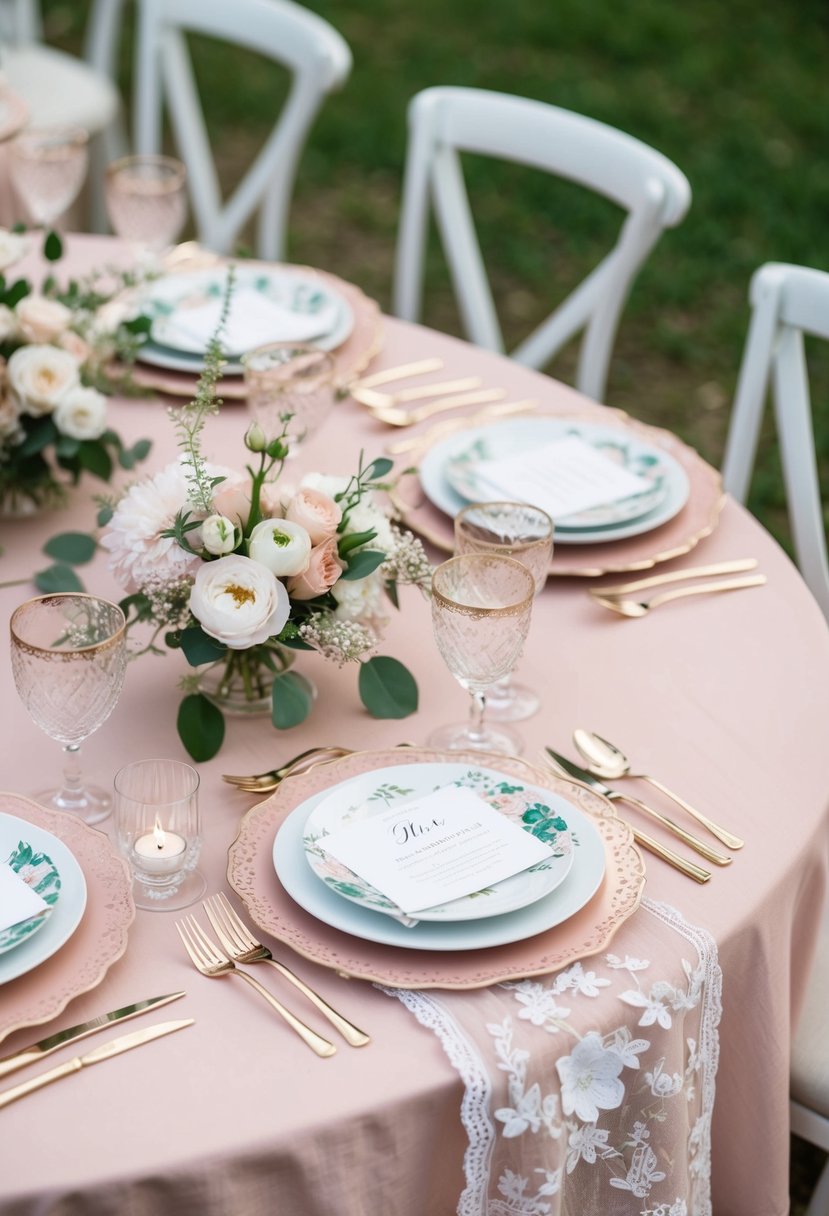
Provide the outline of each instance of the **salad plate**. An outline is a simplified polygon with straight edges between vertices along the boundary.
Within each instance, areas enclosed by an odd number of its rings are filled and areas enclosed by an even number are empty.
[[[61,883],[59,871],[47,853],[36,851],[27,840],[20,840],[8,857],[6,863],[13,872],[21,877],[43,900],[46,906],[42,911],[8,926],[0,931],[0,955],[15,948],[45,926],[60,895]]]
[[[314,874],[331,892],[368,910],[400,919],[400,909],[386,896],[325,851],[325,837],[350,825],[450,786],[469,789],[498,812],[551,847],[550,856],[519,873],[472,894],[417,912],[416,921],[453,923],[499,916],[526,906],[550,894],[567,878],[575,857],[568,823],[573,805],[560,795],[509,777],[490,768],[457,763],[426,763],[417,766],[395,765],[356,776],[334,786],[307,817],[303,832],[303,845],[307,861]]]

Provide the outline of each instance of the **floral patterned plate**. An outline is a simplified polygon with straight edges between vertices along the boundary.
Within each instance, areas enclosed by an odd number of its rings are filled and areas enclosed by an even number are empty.
[[[332,892],[369,910],[400,919],[400,910],[390,899],[324,851],[326,835],[392,807],[448,786],[466,787],[518,825],[551,846],[551,857],[486,889],[417,913],[417,921],[452,922],[475,920],[497,916],[523,908],[550,894],[568,876],[574,857],[571,837],[565,817],[573,808],[565,799],[551,792],[508,777],[489,768],[478,768],[460,763],[426,763],[418,766],[404,765],[386,767],[351,778],[335,786],[312,811],[304,827],[303,840],[306,857],[312,870]]]
[[[87,889],[83,871],[67,845],[55,835],[20,817],[0,812],[0,857],[7,858],[17,850],[21,841],[26,841],[32,852],[32,862],[40,854],[52,859],[51,866],[60,876],[60,898],[51,902],[45,893],[43,898],[52,904],[52,912],[40,929],[0,957],[0,984],[16,979],[37,967],[62,947],[77,929],[86,908]],[[29,864],[24,859],[20,865]]]
[[[13,949],[44,927],[60,894],[61,882],[58,870],[48,855],[37,851],[26,841],[21,840],[8,856],[6,864],[28,884],[47,903],[47,908],[31,917],[11,925],[0,931],[0,955]]]

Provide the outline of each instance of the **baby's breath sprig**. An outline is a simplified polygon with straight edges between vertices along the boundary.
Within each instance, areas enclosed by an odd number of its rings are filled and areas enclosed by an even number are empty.
[[[218,413],[220,402],[216,390],[222,375],[225,361],[221,344],[221,338],[228,316],[235,283],[235,267],[229,266],[219,323],[207,345],[202,372],[198,380],[193,400],[179,409],[171,408],[168,412],[178,434],[178,445],[184,453],[182,459],[189,487],[189,502],[197,510],[210,513],[214,489],[218,480],[209,474],[201,449],[201,436],[208,416]]]

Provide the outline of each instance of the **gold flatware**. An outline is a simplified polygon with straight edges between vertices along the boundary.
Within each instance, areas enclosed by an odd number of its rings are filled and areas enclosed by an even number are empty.
[[[296,771],[309,768],[328,759],[334,759],[346,754],[350,750],[335,746],[326,746],[322,745],[307,749],[277,768],[260,773],[248,775],[222,774],[222,780],[250,792],[267,789],[268,793],[286,777]]]
[[[425,420],[436,414],[465,406],[490,403],[503,399],[507,393],[501,389],[481,390],[442,397],[409,411],[395,407],[373,410],[373,416],[384,423],[394,426],[410,426]]]
[[[315,1053],[321,1057],[329,1057],[336,1053],[336,1047],[309,1027],[292,1013],[253,977],[237,969],[233,961],[220,951],[203,931],[193,916],[189,915],[182,921],[177,922],[176,926],[187,953],[196,968],[201,974],[211,978],[222,977],[226,975],[237,976],[254,988]]]
[[[158,1024],[109,1041],[86,1055],[76,1057],[27,1081],[23,1082],[0,1093],[0,1109],[21,1098],[60,1079],[78,1072],[84,1067],[105,1061],[127,1051],[194,1024],[194,1019],[190,1018]]]
[[[459,393],[478,388],[484,383],[479,377],[467,377],[450,381],[422,385],[386,392],[359,386],[350,388],[350,397],[373,410],[383,410],[404,403],[426,399],[432,397],[437,398],[450,394]]]
[[[586,761],[588,770],[596,776],[613,780],[627,777],[645,781],[671,799],[726,846],[735,850],[743,847],[743,840],[720,826],[695,808],[657,779],[647,774],[632,772],[630,762],[623,752],[601,736],[578,727],[573,734],[575,746]]]
[[[339,396],[348,396],[352,388],[370,389],[399,380],[443,369],[443,362],[440,358],[432,357],[400,365],[361,377],[342,385],[339,391]]]
[[[762,574],[743,578],[713,582],[670,590],[658,594],[646,601],[618,598],[596,592],[591,596],[595,602],[626,618],[638,618],[646,616],[652,609],[670,601],[695,595],[712,594],[762,586],[768,581]]]
[[[270,950],[259,941],[238,915],[224,894],[220,893],[204,901],[203,906],[213,929],[226,953],[237,963],[267,963],[306,996],[322,1014],[342,1035],[352,1047],[361,1047],[370,1043],[370,1036],[346,1019],[286,966],[274,958]]]
[[[711,872],[706,870],[678,854],[649,835],[642,832],[627,821],[622,820],[631,832],[636,843],[651,852],[688,877],[701,884],[710,880]],[[571,776],[569,762],[564,765],[557,762],[559,758],[555,752],[548,748],[543,752],[539,753],[544,763],[554,771],[564,776]]]
[[[70,1042],[87,1037],[115,1022],[131,1019],[151,1009],[158,1008],[185,995],[184,990],[173,993],[147,999],[97,1017],[55,1033],[42,1039],[26,1048],[0,1059],[0,1077],[3,1077],[31,1063],[36,1062]]]
[[[742,573],[755,569],[758,564],[757,559],[748,558],[721,562],[709,565],[653,575],[622,584],[590,587],[589,593],[598,597],[605,596],[620,597],[656,586],[703,577]]]
[[[583,769],[547,747],[546,751],[566,773],[612,801],[622,801],[636,808],[653,819],[707,860],[719,866],[726,866],[732,863],[731,858],[714,849],[641,800],[625,793],[609,787],[587,770]]]
[[[387,453],[391,455],[403,454],[424,447],[429,447],[440,438],[457,431],[475,427],[493,419],[514,414],[530,413],[537,408],[538,402],[533,399],[496,403],[490,407],[475,414],[445,420],[434,425],[426,431],[419,434],[393,443],[386,446]]]

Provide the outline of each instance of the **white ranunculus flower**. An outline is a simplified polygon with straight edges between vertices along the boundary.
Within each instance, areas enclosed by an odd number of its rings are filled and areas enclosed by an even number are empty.
[[[288,619],[290,608],[288,593],[273,573],[258,562],[236,554],[203,563],[198,569],[190,597],[190,609],[206,633],[233,650],[242,650],[263,642],[281,631]]]
[[[257,524],[251,532],[248,544],[248,550],[250,558],[266,567],[278,577],[289,577],[304,573],[309,565],[311,549],[311,539],[306,529],[297,523],[283,519],[266,519]]]
[[[7,368],[9,384],[23,412],[36,416],[50,414],[65,394],[79,385],[79,371],[77,363],[70,354],[53,346],[36,344],[18,348],[9,358]]]
[[[21,333],[28,343],[46,343],[54,341],[69,327],[72,319],[72,313],[66,306],[57,301],[36,295],[28,295],[19,301],[15,310]]]
[[[68,391],[60,400],[53,411],[53,420],[58,430],[69,437],[79,440],[90,440],[99,438],[106,429],[106,419],[107,407],[105,395],[91,387],[78,386]]]
[[[0,305],[0,342],[7,342],[17,337],[19,331],[17,318],[13,310],[6,305]]]
[[[216,556],[223,556],[231,553],[235,547],[236,531],[233,521],[221,514],[214,514],[205,519],[201,527],[202,545],[209,553]]]
[[[23,235],[12,232],[5,228],[0,228],[0,273],[4,271],[22,258],[27,251],[28,243]]]

